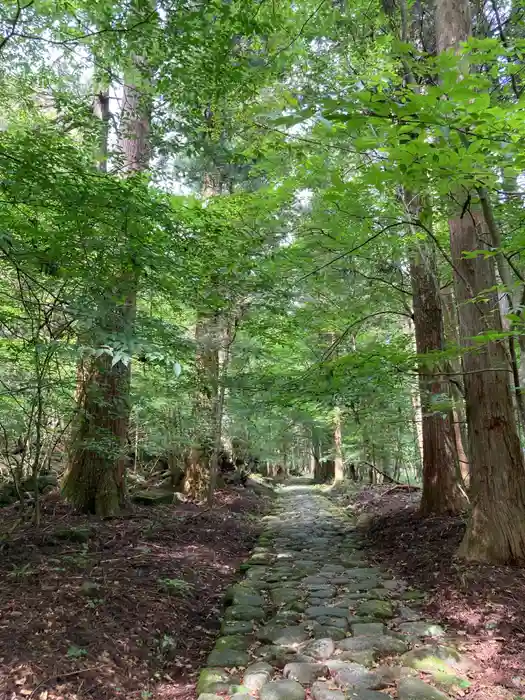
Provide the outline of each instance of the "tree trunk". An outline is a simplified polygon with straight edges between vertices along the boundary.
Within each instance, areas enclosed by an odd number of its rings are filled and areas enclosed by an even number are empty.
[[[429,364],[425,362],[424,355],[444,350],[444,336],[443,315],[437,280],[437,272],[433,252],[429,245],[422,245],[412,259],[410,267],[413,293],[413,305],[416,346],[420,360],[418,369],[422,411],[423,455],[423,485],[420,509],[423,515],[454,513],[461,511],[465,504],[464,498],[458,486],[457,475],[459,467],[452,410],[451,406],[441,404],[450,402],[448,383],[438,376],[439,369],[433,361]]]
[[[99,129],[100,127],[99,141],[95,155],[95,161],[97,165],[97,169],[101,172],[107,172],[108,146],[110,111],[109,90],[105,89],[100,89],[96,95],[93,104],[93,114],[100,122]]]
[[[460,550],[460,555],[468,559],[496,564],[507,564],[525,561],[525,472],[516,425],[508,379],[509,367],[503,341],[499,340],[476,344],[475,336],[502,329],[497,293],[485,291],[494,288],[496,283],[493,258],[464,259],[463,251],[483,250],[487,236],[483,217],[478,213],[449,220],[453,258],[456,268],[455,280],[459,305],[461,338],[463,346],[475,348],[464,355],[466,406],[469,431],[469,450],[471,462],[471,490],[472,512]],[[482,293],[486,301],[471,301]]]
[[[410,388],[410,394],[412,409],[412,430],[414,442],[414,449],[417,461],[416,468],[417,475],[422,477],[423,452],[422,412],[421,403],[421,398],[419,388],[419,380],[417,385],[411,381]],[[412,321],[408,318],[404,318],[402,322],[407,334],[411,341],[411,348],[417,352],[417,348],[413,344],[415,337],[415,330]]]
[[[469,478],[469,462],[467,453],[468,439],[464,401],[463,368],[462,358],[448,360],[444,365],[450,376],[449,381],[452,397],[454,401],[453,416],[456,445],[456,450],[459,462],[460,480],[464,489],[468,492]],[[440,292],[444,315],[445,341],[449,344],[459,347],[460,343],[458,312],[457,306],[452,286]]]
[[[343,481],[345,476],[344,469],[344,464],[342,448],[342,431],[341,410],[336,407],[334,414],[333,434],[334,446],[334,483],[339,483]]]
[[[196,324],[195,335],[197,350],[196,360],[198,383],[193,412],[195,428],[195,434],[183,483],[183,492],[193,498],[200,499],[209,494],[210,482],[210,466],[214,449],[215,435],[215,425],[219,400],[219,355],[221,343],[222,329],[221,319],[218,313],[212,314],[199,314]]]
[[[321,461],[321,456],[320,443],[318,437],[314,434],[312,434],[311,451],[312,458],[313,476],[314,480],[319,483],[322,483],[323,479],[323,471]]]
[[[496,278],[493,258],[479,255],[472,259],[466,259],[462,252],[483,250],[488,234],[486,222],[479,213],[467,212],[449,219],[449,223],[457,300],[459,305],[461,343],[474,349],[464,355],[466,407],[469,437],[469,452],[471,463],[471,491],[472,511],[459,552],[465,559],[495,564],[525,563],[525,471],[516,424],[508,378],[509,367],[503,342],[496,340],[476,344],[475,337],[491,331],[501,331],[502,325],[497,296],[494,292]],[[437,0],[436,12],[437,44],[440,51],[455,48],[470,36],[470,10],[468,0]]]
[[[126,450],[130,413],[130,392],[131,370],[130,359],[117,361],[109,354],[95,354],[81,359],[78,370],[77,401],[77,417],[72,432],[68,467],[63,486],[64,492],[69,501],[83,511],[95,513],[103,517],[115,515],[126,502],[125,474],[127,461]],[[90,339],[90,345],[95,348],[107,344],[107,338],[116,335],[126,337],[130,335],[135,321],[138,280],[139,274],[132,255],[127,253],[124,263],[111,290],[102,300],[98,326]],[[124,173],[128,177],[147,168],[149,160],[149,115],[137,86],[126,84],[124,90],[119,147]],[[101,94],[94,107],[103,121],[101,145],[98,168],[105,171],[107,159],[107,136],[108,102],[106,94]]]
[[[208,506],[212,507],[218,476],[218,461],[223,439],[223,421],[226,390],[226,377],[229,366],[231,349],[234,339],[240,316],[236,314],[226,322],[226,327],[220,335],[221,344],[218,351],[217,362],[218,360],[217,373],[217,394],[213,414],[214,418],[213,425],[213,451],[210,466],[210,475],[208,487]],[[246,463],[245,455],[241,462]],[[233,455],[233,448],[230,453]]]
[[[468,0],[437,0],[436,5],[436,41],[437,51],[440,53],[451,48],[458,49],[461,43],[466,41],[469,37],[471,32],[471,17],[470,8]]]

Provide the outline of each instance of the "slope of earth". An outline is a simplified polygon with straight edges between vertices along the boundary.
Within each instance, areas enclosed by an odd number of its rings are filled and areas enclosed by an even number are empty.
[[[443,517],[421,518],[418,512],[420,492],[390,486],[364,487],[358,493],[341,490],[333,497],[351,512],[360,516],[362,541],[371,560],[383,566],[426,594],[425,611],[428,615],[440,619],[462,639],[470,656],[478,660],[482,670],[465,696],[472,700],[501,699],[525,696],[525,569],[467,564],[455,556],[465,528],[465,520],[460,517]]]
[[[217,636],[224,589],[239,576],[238,567],[251,549],[258,533],[259,517],[269,504],[269,499],[243,487],[220,491],[213,511],[193,504],[137,507],[129,517],[105,521],[76,514],[53,493],[43,501],[43,524],[38,532],[26,526],[0,539],[0,700],[37,699],[144,700],[156,698],[184,700],[194,697],[194,676]],[[19,517],[15,508],[2,509],[2,531],[7,534]]]

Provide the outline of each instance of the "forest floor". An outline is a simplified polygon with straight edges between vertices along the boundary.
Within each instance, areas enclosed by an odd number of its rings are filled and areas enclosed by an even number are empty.
[[[127,517],[104,521],[76,514],[53,493],[44,499],[42,527],[38,531],[28,526],[18,527],[8,536],[0,536],[0,700],[86,700],[143,699],[188,700],[195,697],[195,675],[218,635],[222,602],[226,587],[239,577],[238,567],[253,546],[258,533],[259,516],[269,505],[269,500],[250,489],[239,487],[219,491],[213,511],[192,503],[137,508]],[[15,507],[2,509],[3,533],[7,533],[20,519]]]
[[[443,517],[421,518],[418,513],[420,492],[386,486],[365,487],[357,493],[342,491],[334,497],[353,514],[362,516],[361,535],[369,560],[386,568],[426,594],[424,610],[427,615],[444,623],[464,639],[464,647],[469,656],[480,662],[481,671],[468,691],[468,698],[501,698],[502,687],[515,696],[525,696],[525,570],[520,568],[475,565],[460,561],[455,556],[465,529],[465,520],[460,517]]]

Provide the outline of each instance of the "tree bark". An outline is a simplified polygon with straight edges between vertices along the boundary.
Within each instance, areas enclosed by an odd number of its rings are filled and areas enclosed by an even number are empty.
[[[193,498],[200,499],[207,496],[210,486],[210,469],[214,448],[214,430],[219,400],[219,355],[221,343],[222,329],[221,319],[219,313],[199,314],[195,329],[195,337],[197,348],[196,362],[198,386],[196,391],[193,412],[195,428],[195,434],[183,483],[183,492]]]
[[[80,361],[77,374],[77,417],[72,432],[68,467],[63,486],[64,493],[70,502],[83,511],[95,513],[103,517],[115,515],[126,503],[125,475],[127,462],[126,449],[130,415],[130,398],[131,366],[130,359],[117,361],[111,355],[96,353]],[[107,338],[117,334],[123,337],[130,335],[135,321],[139,272],[132,255],[128,253],[112,287],[101,301],[99,318],[89,343],[94,349],[107,343]],[[119,147],[124,175],[129,177],[145,169],[149,161],[149,111],[137,86],[126,83],[124,90]],[[105,170],[107,159],[107,126],[103,122],[101,147],[98,162],[98,170]],[[103,121],[109,119],[107,95],[101,94],[95,104],[95,110]]]
[[[453,417],[456,440],[456,450],[459,462],[460,480],[464,489],[468,493],[469,479],[469,462],[467,453],[468,445],[468,437],[466,425],[466,418],[464,401],[463,368],[462,358],[448,360],[444,365],[449,377],[451,395],[454,401]],[[458,310],[452,286],[440,292],[443,310],[445,342],[456,347],[460,346]]]
[[[226,392],[226,376],[229,368],[231,348],[235,338],[235,334],[239,319],[238,315],[234,313],[233,318],[229,318],[226,323],[226,327],[221,335],[222,342],[218,352],[217,379],[217,389],[213,414],[214,418],[213,423],[213,450],[210,462],[210,475],[208,487],[208,506],[212,507],[218,478],[218,461],[223,439],[223,424],[224,408]]]
[[[344,464],[342,448],[342,429],[341,410],[337,407],[334,413],[333,433],[334,447],[334,483],[339,483],[343,481],[345,477],[344,468]]]
[[[464,353],[466,407],[469,437],[469,452],[471,463],[471,493],[472,511],[459,552],[465,559],[495,564],[525,563],[525,471],[516,424],[508,378],[509,367],[503,342],[498,339],[476,345],[475,337],[491,331],[501,331],[502,325],[497,295],[494,291],[496,278],[493,258],[480,255],[472,259],[464,258],[464,251],[483,250],[488,234],[486,223],[481,213],[467,213],[451,217],[449,224],[456,293],[459,309],[461,342],[472,351]],[[470,36],[470,10],[468,0],[438,0],[436,10],[437,45],[440,51],[455,48]]]
[[[479,213],[449,220],[453,258],[457,269],[455,277],[459,305],[460,325],[463,345],[474,349],[464,355],[466,406],[469,431],[469,450],[471,461],[471,492],[472,510],[466,533],[460,548],[460,555],[470,560],[501,564],[525,561],[525,468],[523,464],[508,378],[510,370],[503,342],[498,339],[478,346],[474,338],[491,330],[497,331],[502,329],[497,293],[484,291],[495,287],[496,280],[492,258],[464,259],[463,251],[483,250],[487,234],[483,217]],[[473,298],[482,293],[487,300],[473,302]]]
[[[420,510],[423,515],[454,513],[461,511],[465,504],[465,499],[458,485],[459,463],[456,447],[452,407],[449,388],[448,382],[439,376],[439,363],[432,359],[431,354],[443,351],[445,347],[443,312],[438,281],[438,273],[432,241],[420,241],[414,245],[410,262],[410,269],[413,303],[413,316],[418,357],[418,374],[422,420],[422,481],[423,485]],[[427,219],[427,228],[432,226],[429,206],[424,197],[405,190],[403,194],[404,203],[411,220]],[[401,24],[400,39],[405,42],[410,39],[408,7],[405,0],[400,0]],[[404,62],[405,82],[417,93],[418,87],[409,64]],[[412,224],[412,232],[416,233]]]
[[[418,371],[422,410],[423,456],[423,485],[420,509],[423,515],[454,513],[460,512],[465,505],[464,497],[458,485],[457,478],[459,467],[453,418],[452,407],[447,405],[439,406],[450,402],[448,382],[438,376],[439,370],[435,362],[425,362],[424,355],[444,350],[444,335],[443,314],[437,281],[437,273],[433,252],[429,245],[422,245],[412,258],[410,266],[413,295],[413,309],[417,351],[420,358]]]
[[[313,478],[317,483],[322,483],[323,479],[323,473],[321,461],[321,455],[320,442],[318,436],[312,431],[311,443],[312,473]]]

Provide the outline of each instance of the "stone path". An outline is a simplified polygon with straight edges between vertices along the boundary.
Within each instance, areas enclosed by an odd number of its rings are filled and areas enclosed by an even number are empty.
[[[198,700],[224,700],[225,695],[235,700],[303,700],[308,697],[314,700],[387,700],[393,696],[403,700],[445,700],[449,693],[468,687],[469,661],[447,643],[444,628],[423,619],[416,608],[422,594],[407,590],[404,581],[387,579],[378,568],[367,565],[365,553],[361,551],[351,520],[314,487],[292,485],[282,489],[273,514],[265,518],[265,529],[251,557],[245,564],[246,578],[231,588],[220,636],[200,676],[197,688]]]

